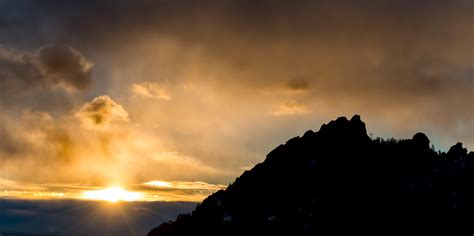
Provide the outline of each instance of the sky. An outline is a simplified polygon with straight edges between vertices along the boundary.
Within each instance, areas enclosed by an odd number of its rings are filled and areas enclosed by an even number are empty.
[[[340,116],[361,115],[372,137],[410,138],[418,131],[426,133],[437,150],[445,151],[459,141],[471,151],[474,146],[474,3],[468,0],[334,1],[211,1],[159,0],[155,1],[93,0],[64,1],[0,0],[0,197],[20,199],[83,199],[85,193],[115,186],[146,195],[140,200],[151,201],[199,201],[210,193],[226,186],[244,171],[264,160],[266,154],[281,143],[310,129],[317,131],[321,125]]]

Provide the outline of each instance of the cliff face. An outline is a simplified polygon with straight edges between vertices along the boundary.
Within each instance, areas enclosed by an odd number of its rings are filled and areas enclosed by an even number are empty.
[[[474,229],[474,152],[469,152],[459,143],[455,145],[446,153],[438,153],[430,149],[430,142],[426,135],[419,133],[407,140],[373,140],[367,136],[365,125],[356,114],[350,121],[343,117],[322,126],[318,132],[308,131],[302,136],[291,139],[268,154],[266,160],[240,176],[227,189],[217,192],[206,199],[190,214],[181,215],[173,222],[165,223],[149,232],[149,236],[215,235],[338,235],[358,233],[386,235],[440,235],[472,235]]]

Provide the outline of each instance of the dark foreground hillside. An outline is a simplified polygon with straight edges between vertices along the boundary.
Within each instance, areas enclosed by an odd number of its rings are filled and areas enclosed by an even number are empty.
[[[316,235],[474,235],[474,152],[468,153],[461,143],[452,146],[447,153],[438,153],[431,149],[429,139],[422,133],[415,134],[411,140],[373,140],[367,136],[365,125],[357,115],[350,120],[342,117],[325,125],[317,132],[307,131],[303,136],[291,139],[268,154],[266,160],[240,176],[226,190],[222,190],[208,197],[190,214],[181,215],[173,222],[165,223],[149,232],[149,236],[216,235],[293,235],[297,236]]]

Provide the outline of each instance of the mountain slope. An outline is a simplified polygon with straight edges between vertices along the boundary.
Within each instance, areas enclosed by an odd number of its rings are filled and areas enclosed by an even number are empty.
[[[451,235],[472,235],[474,229],[474,152],[469,152],[459,143],[455,145],[446,153],[437,153],[429,148],[430,141],[423,133],[417,133],[409,140],[373,140],[367,136],[365,125],[357,114],[350,121],[343,117],[322,126],[318,132],[308,131],[302,136],[291,139],[268,154],[264,162],[256,165],[252,170],[246,171],[227,188],[208,197],[190,214],[181,215],[173,222],[165,223],[149,232],[148,236],[215,235],[340,235],[348,233],[359,233],[385,235],[429,235],[445,233]]]

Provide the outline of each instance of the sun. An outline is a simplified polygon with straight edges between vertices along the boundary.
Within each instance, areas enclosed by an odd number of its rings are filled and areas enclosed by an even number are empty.
[[[120,187],[112,187],[104,189],[87,191],[83,193],[83,198],[91,200],[99,200],[111,202],[115,203],[118,202],[123,201],[128,202],[137,201],[143,199],[144,195],[141,193],[137,192],[127,191]]]

